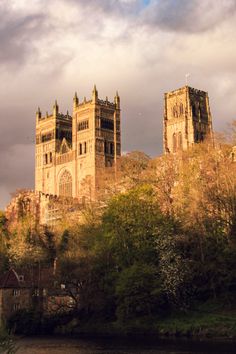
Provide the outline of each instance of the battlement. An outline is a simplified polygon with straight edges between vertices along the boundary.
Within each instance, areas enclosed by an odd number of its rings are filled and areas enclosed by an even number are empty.
[[[55,101],[55,103],[53,107],[53,110],[52,114],[49,115],[47,111],[45,116],[42,116],[42,113],[39,107],[36,113],[36,122],[37,126],[38,124],[48,122],[52,120],[57,120],[66,122],[67,121],[72,122],[72,117],[70,116],[68,110],[66,114],[60,113],[59,112],[59,107],[57,103],[57,101]]]
[[[208,95],[208,93],[202,90],[196,89],[192,87],[186,85],[182,87],[181,88],[170,91],[164,94],[167,97],[171,97],[176,95],[180,95],[187,92],[196,95],[204,96]]]
[[[102,106],[107,106],[113,109],[119,109],[120,107],[120,98],[117,91],[114,98],[114,102],[109,101],[107,96],[105,100],[103,100],[98,98],[98,92],[96,86],[95,84],[92,93],[92,98],[89,100],[86,99],[86,97],[84,97],[83,101],[79,102],[79,99],[76,92],[73,99],[74,105],[74,110],[75,110],[79,108],[83,108],[85,105],[90,104],[96,104]]]
[[[99,105],[106,106],[110,107],[114,109],[116,106],[117,105],[113,102],[111,102],[107,100],[103,100],[99,99],[98,102]]]
[[[58,113],[56,117],[53,114],[49,115],[46,114],[45,116],[41,116],[39,119],[39,123],[40,122],[47,120],[55,119],[55,118],[60,120],[71,121],[72,121],[72,117],[71,116],[66,114]]]

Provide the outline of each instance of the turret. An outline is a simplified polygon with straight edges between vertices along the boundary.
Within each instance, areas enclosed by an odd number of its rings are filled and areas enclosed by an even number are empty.
[[[56,117],[58,115],[59,111],[59,107],[56,100],[55,99],[55,103],[53,107],[53,116]]]
[[[36,119],[38,123],[39,118],[40,120],[42,115],[40,109],[38,106],[38,109],[36,113]]]
[[[114,98],[114,103],[116,104],[116,108],[119,109],[120,109],[120,98],[117,90],[116,95]]]
[[[77,93],[76,91],[73,99],[73,108],[76,109],[79,103],[79,99],[78,98]]]
[[[92,92],[92,100],[94,103],[97,102],[98,98],[98,92],[96,88],[96,86],[95,84]]]

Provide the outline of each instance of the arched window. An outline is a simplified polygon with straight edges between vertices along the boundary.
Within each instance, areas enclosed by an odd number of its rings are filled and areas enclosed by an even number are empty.
[[[182,147],[182,134],[180,131],[178,134],[178,149],[180,149],[181,151]]]
[[[180,115],[181,116],[182,116],[184,112],[183,105],[181,102],[179,107]]]
[[[60,177],[59,184],[59,195],[61,196],[72,197],[72,177],[69,171],[65,170],[61,175]]]
[[[175,132],[173,135],[172,141],[173,140],[172,142],[173,146],[173,152],[176,152],[177,150],[177,137]]]

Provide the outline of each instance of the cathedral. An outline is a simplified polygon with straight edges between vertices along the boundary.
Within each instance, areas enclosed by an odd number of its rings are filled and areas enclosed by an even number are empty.
[[[109,171],[115,174],[117,163],[121,155],[121,121],[120,98],[117,92],[113,101],[99,99],[95,85],[90,100],[84,99],[80,102],[76,93],[73,100],[73,115],[59,113],[59,105],[55,101],[52,114],[42,115],[39,108],[36,114],[35,179],[35,191],[26,191],[16,196],[7,207],[7,217],[15,219],[24,214],[31,213],[39,223],[52,225],[56,223],[61,206],[62,199],[77,202],[82,205],[87,201],[95,201],[99,190],[99,184],[102,180],[104,171],[113,166]],[[208,138],[213,141],[212,122],[208,96],[207,92],[192,88],[187,85],[179,89],[164,94],[163,141],[163,149],[165,154],[174,154],[180,151],[189,149],[195,144],[203,141]]]
[[[117,92],[112,103],[108,99],[102,100],[98,98],[98,92],[95,85],[94,87],[91,99],[80,102],[76,93],[73,100],[73,111],[72,115],[59,113],[59,105],[55,101],[52,114],[43,116],[39,108],[36,114],[36,138],[35,161],[35,190],[45,194],[76,198],[81,199],[87,197],[91,200],[95,199],[95,194],[99,179],[103,169],[115,165],[121,154],[120,123],[120,99]]]

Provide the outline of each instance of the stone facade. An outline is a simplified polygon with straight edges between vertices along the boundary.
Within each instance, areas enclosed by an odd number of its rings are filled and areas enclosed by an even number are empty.
[[[17,193],[16,196],[11,199],[11,201],[6,208],[5,214],[8,221],[8,226],[11,225],[17,224],[19,221],[28,217],[31,221],[31,227],[34,228],[41,224],[41,225],[56,226],[57,222],[66,214],[69,212],[72,219],[74,213],[75,215],[76,219],[85,206],[75,198],[69,198],[61,197],[32,190],[22,190]]]
[[[209,103],[208,93],[203,91],[192,88],[187,86],[167,93],[166,92],[164,98],[164,118],[163,137],[164,153],[174,153],[180,150],[186,150],[194,144],[205,140],[207,137],[212,138],[212,121]]]
[[[91,200],[95,199],[95,193],[100,177],[104,168],[112,166],[116,163],[121,153],[120,128],[120,99],[117,93],[113,102],[99,99],[96,87],[94,87],[91,100],[87,101],[86,98],[80,103],[76,93],[73,102],[73,113],[72,117],[67,113],[66,115],[59,113],[59,108],[57,102],[54,103],[53,114],[43,117],[39,108],[36,114],[36,128],[35,177],[35,190],[50,195],[63,196],[77,198],[81,200],[87,199]]]

